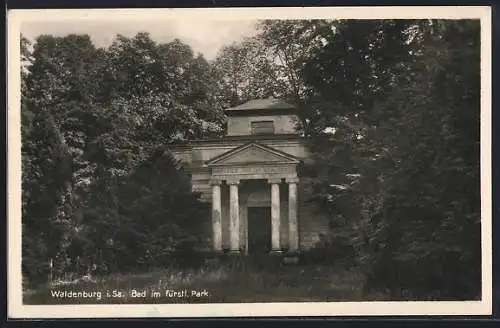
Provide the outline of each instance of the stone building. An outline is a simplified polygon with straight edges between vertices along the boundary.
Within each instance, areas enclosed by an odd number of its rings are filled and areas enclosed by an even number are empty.
[[[211,231],[213,248],[217,251],[241,252],[241,254],[290,251],[294,252],[313,247],[327,227],[327,219],[318,213],[307,200],[310,194],[305,183],[308,178],[299,176],[298,169],[299,165],[308,159],[308,153],[303,141],[297,131],[298,118],[294,106],[273,98],[254,100],[226,110],[227,120],[226,134],[223,138],[195,140],[174,149],[174,156],[188,165],[191,175],[193,191],[201,192],[203,200],[211,203],[212,213]]]

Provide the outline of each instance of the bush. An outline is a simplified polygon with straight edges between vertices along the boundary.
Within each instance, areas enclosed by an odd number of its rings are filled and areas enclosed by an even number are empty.
[[[300,262],[310,264],[326,264],[324,265],[336,264],[340,262],[345,263],[354,263],[354,250],[349,241],[333,233],[329,234],[320,234],[320,240],[311,249],[300,252]]]

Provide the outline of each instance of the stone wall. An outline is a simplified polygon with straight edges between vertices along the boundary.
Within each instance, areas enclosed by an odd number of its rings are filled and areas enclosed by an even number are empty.
[[[312,195],[310,181],[307,177],[302,177],[299,182],[298,189],[299,207],[298,211],[299,219],[299,233],[300,249],[306,249],[314,247],[316,243],[320,240],[320,235],[327,232],[329,228],[329,224],[328,217],[324,214],[318,211],[318,209],[315,204],[308,202],[309,197]]]
[[[251,134],[251,122],[260,121],[273,121],[274,125],[274,134],[296,134],[296,129],[297,115],[266,115],[264,116],[240,116],[228,117],[227,126],[227,134],[230,136],[247,136]]]

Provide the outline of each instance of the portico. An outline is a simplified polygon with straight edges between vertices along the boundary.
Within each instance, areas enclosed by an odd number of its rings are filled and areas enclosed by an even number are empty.
[[[296,167],[300,160],[290,155],[257,143],[251,142],[222,155],[206,163],[211,168],[212,204],[213,246],[215,251],[223,251],[223,220],[229,220],[228,243],[228,251],[235,253],[243,252],[247,254],[249,250],[248,227],[248,220],[256,219],[248,216],[248,209],[252,207],[265,207],[270,204],[270,230],[271,234],[270,247],[272,252],[281,252],[285,249],[289,251],[297,251],[299,243],[298,228],[297,187],[298,179]],[[227,202],[228,210],[225,214],[223,210],[223,199]],[[223,197],[222,193],[224,189],[228,190],[228,198]],[[287,230],[284,234],[288,240],[282,238],[283,225]],[[282,191],[286,191],[287,195],[281,195]],[[262,188],[268,188],[267,192]]]

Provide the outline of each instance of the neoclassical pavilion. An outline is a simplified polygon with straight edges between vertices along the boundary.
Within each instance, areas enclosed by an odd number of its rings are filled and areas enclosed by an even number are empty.
[[[254,142],[250,142],[233,150],[216,157],[208,162],[207,166],[211,168],[212,202],[213,244],[215,250],[222,250],[222,209],[221,186],[224,181],[229,189],[229,217],[230,251],[239,251],[247,248],[247,236],[243,235],[244,241],[240,243],[241,220],[248,220],[248,216],[244,214],[248,209],[248,201],[249,193],[244,190],[240,191],[240,184],[245,183],[251,183],[255,181],[263,181],[268,183],[270,190],[270,214],[271,236],[271,250],[277,252],[282,250],[280,234],[282,217],[286,219],[288,230],[288,249],[293,251],[298,249],[297,185],[298,181],[296,166],[301,161],[287,154]],[[286,183],[288,192],[287,211],[286,215],[281,214],[281,204],[280,185]],[[240,202],[240,192],[244,198]]]
[[[193,190],[201,192],[203,200],[211,203],[211,243],[214,250],[246,253],[257,253],[295,251],[313,246],[327,225],[326,220],[320,216],[305,202],[308,192],[302,185],[297,170],[298,165],[309,157],[296,128],[298,120],[294,106],[273,98],[253,100],[235,107],[226,109],[227,118],[227,132],[225,138],[197,140],[176,149],[173,155],[190,166]]]

